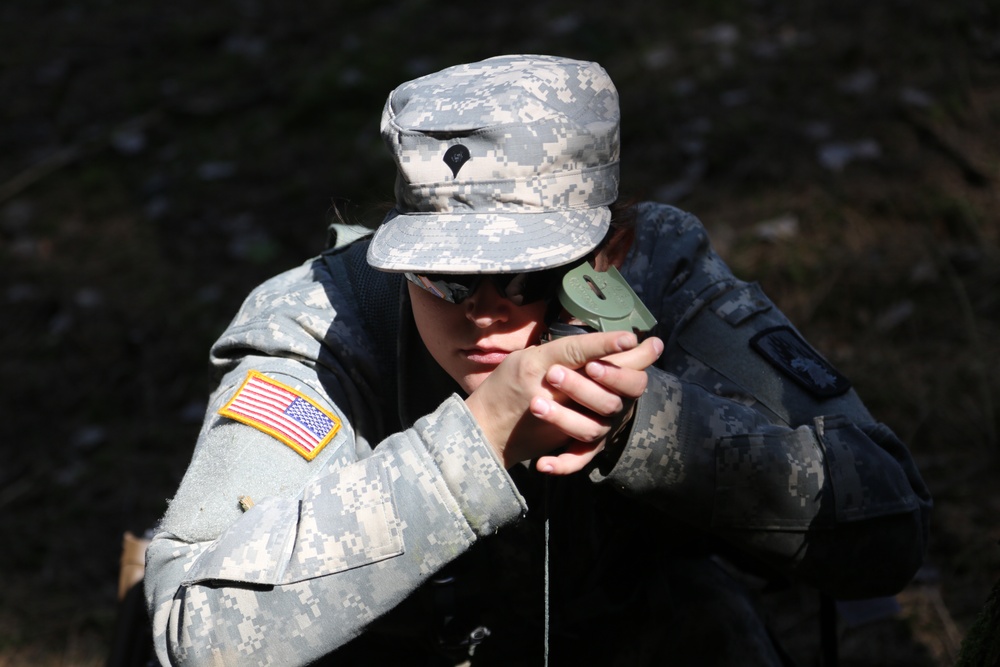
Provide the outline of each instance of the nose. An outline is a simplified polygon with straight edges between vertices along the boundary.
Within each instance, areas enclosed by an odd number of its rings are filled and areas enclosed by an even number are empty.
[[[498,322],[506,322],[510,316],[511,302],[500,294],[491,280],[485,279],[480,282],[475,292],[466,300],[466,317],[479,328],[487,328]]]

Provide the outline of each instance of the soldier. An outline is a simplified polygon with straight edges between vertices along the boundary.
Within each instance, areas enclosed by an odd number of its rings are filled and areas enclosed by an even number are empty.
[[[546,56],[505,56],[443,70],[404,84],[389,94],[381,131],[398,167],[395,207],[375,233],[351,241],[342,226],[331,250],[257,287],[211,352],[219,378],[189,469],[148,550],[146,588],[158,656],[163,665],[451,664],[783,664],[749,596],[719,563],[806,583],[841,599],[892,594],[904,586],[921,563],[927,539],[929,495],[904,445],[866,410],[847,380],[808,344],[756,285],[739,281],[713,251],[697,218],[667,205],[618,203],[619,111],[616,89],[598,64]],[[541,342],[566,314],[556,294],[563,276],[574,266],[601,272],[617,267],[658,321],[648,337],[629,331],[598,331]]]

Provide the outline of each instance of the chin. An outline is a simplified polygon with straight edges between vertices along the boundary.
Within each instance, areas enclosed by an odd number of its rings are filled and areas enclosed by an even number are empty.
[[[470,394],[478,388],[485,380],[488,377],[489,373],[476,373],[478,374],[468,375],[458,380],[458,383],[463,390],[468,394]]]

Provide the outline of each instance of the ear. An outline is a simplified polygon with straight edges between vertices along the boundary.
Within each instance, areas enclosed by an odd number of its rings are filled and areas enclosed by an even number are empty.
[[[594,268],[599,271],[606,271],[610,265],[619,269],[624,262],[634,241],[635,231],[633,224],[612,229],[606,241],[594,256]]]

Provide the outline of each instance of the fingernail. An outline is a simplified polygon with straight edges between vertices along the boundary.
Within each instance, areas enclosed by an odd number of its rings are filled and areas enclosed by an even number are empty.
[[[543,399],[538,398],[531,400],[530,408],[533,415],[540,417],[546,415],[549,411],[549,403]]]
[[[565,377],[565,370],[560,367],[552,367],[549,372],[549,382],[554,385],[558,386],[564,381]]]
[[[554,468],[555,467],[550,464],[545,464],[540,468],[540,472],[545,473],[549,473],[553,472]]]
[[[589,362],[586,367],[587,373],[591,378],[598,379],[602,377],[605,373],[605,368],[602,364],[595,362]]]
[[[655,351],[658,357],[663,352],[664,348],[664,344],[662,340],[658,338],[653,338],[653,346]]]

